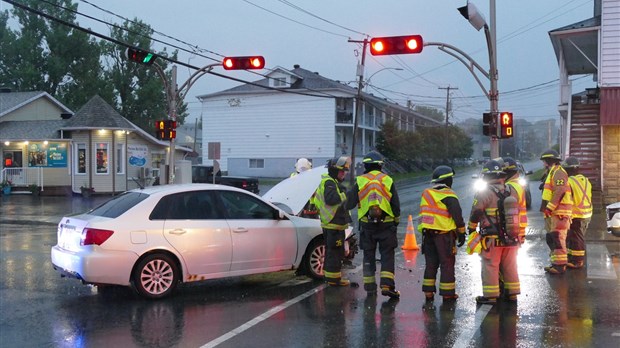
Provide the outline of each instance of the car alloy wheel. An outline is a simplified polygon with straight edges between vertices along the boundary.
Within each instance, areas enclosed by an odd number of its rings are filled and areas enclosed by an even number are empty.
[[[133,284],[139,294],[148,298],[162,298],[168,296],[175,288],[178,282],[179,274],[176,264],[170,256],[163,254],[153,254],[147,256],[139,262],[138,266],[135,268],[133,276]]]
[[[304,258],[304,262],[302,266],[304,269],[306,274],[312,278],[317,279],[323,279],[324,273],[324,265],[326,249],[323,238],[317,238],[310,245]]]

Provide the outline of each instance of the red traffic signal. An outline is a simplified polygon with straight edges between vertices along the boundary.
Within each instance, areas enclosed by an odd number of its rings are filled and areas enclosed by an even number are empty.
[[[513,137],[513,114],[509,112],[500,112],[499,117],[498,123],[500,127],[500,132],[499,137],[502,138],[508,138]]]
[[[222,63],[225,70],[239,70],[260,69],[264,68],[265,64],[265,59],[261,56],[244,56],[240,57],[225,57]]]
[[[383,55],[406,54],[418,53],[422,52],[423,46],[423,40],[421,35],[409,35],[407,36],[381,37],[371,39],[370,44],[370,50],[372,55]]]
[[[158,120],[155,124],[155,135],[157,139],[162,140],[170,140],[176,138],[176,132],[177,122],[172,120]]]
[[[138,49],[130,48],[125,49],[125,55],[128,60],[142,64],[149,65],[153,64],[157,56],[150,52]]]

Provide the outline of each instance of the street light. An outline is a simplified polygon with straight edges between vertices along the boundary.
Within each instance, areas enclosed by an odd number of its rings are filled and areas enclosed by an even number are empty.
[[[404,70],[402,68],[392,67],[385,67],[381,69],[372,74],[371,75],[371,76],[366,79],[366,81],[365,86],[371,85],[370,84],[371,78],[375,75],[382,71],[387,70],[393,70],[400,71]]]
[[[495,0],[490,0],[490,15],[491,21],[489,26],[483,16],[478,10],[474,4],[468,1],[466,6],[457,9],[470,23],[477,31],[484,27],[487,44],[489,57],[489,71],[490,89],[488,96],[490,103],[490,112],[493,118],[498,114],[498,94],[497,81],[498,79],[496,49],[496,21]],[[497,135],[490,137],[490,142],[491,158],[499,157],[499,143]]]

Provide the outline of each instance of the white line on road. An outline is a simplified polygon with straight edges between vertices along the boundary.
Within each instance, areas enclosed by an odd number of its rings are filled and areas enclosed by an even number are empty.
[[[323,284],[315,288],[284,303],[275,307],[274,307],[260,315],[238,327],[219,337],[205,344],[200,348],[207,348],[214,347],[232,338],[249,329],[279,312],[325,289],[327,285]]]
[[[467,347],[486,316],[493,306],[488,304],[483,304],[476,312],[474,324],[472,327],[467,327],[462,330],[453,345],[453,347]]]

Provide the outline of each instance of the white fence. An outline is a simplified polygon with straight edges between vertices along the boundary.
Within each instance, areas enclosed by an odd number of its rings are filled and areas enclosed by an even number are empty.
[[[43,189],[43,168],[39,167],[35,167],[33,168],[4,168],[0,173],[0,182],[4,182],[6,180],[11,182],[12,186],[21,186],[25,187],[30,185],[35,184]]]

